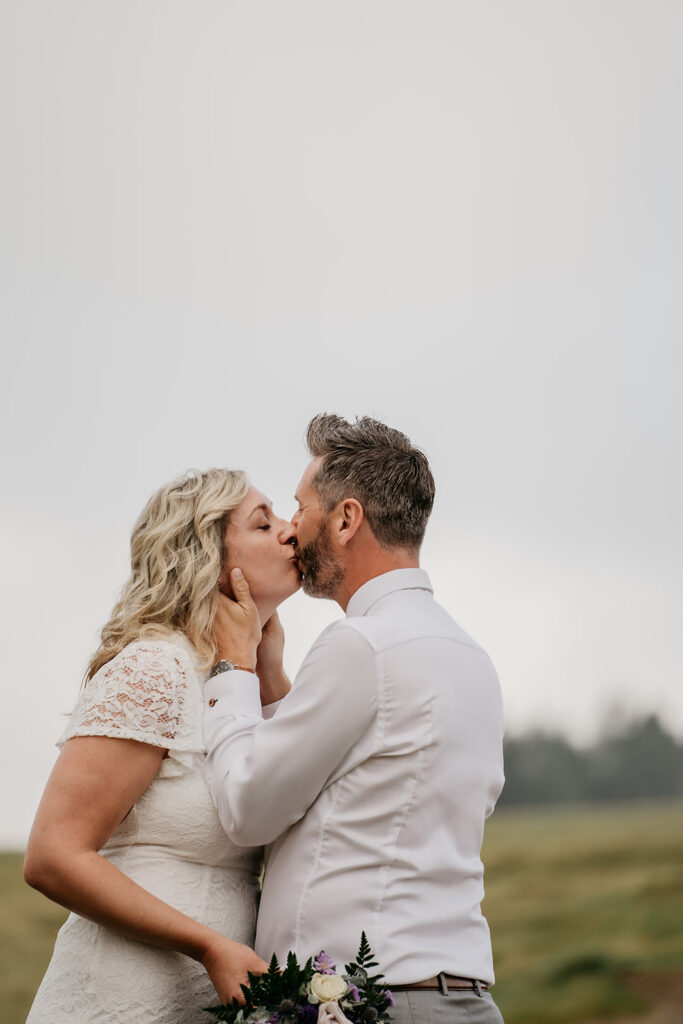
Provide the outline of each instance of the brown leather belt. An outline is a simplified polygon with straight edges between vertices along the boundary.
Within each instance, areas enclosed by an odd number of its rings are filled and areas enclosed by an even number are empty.
[[[445,996],[449,990],[465,990],[474,991],[478,996],[483,991],[488,991],[487,983],[474,979],[452,976],[442,972],[433,978],[409,984],[397,985],[390,985],[391,993],[412,990],[440,990]]]

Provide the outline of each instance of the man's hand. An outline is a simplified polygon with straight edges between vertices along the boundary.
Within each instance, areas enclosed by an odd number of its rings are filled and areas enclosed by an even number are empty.
[[[278,615],[275,611],[263,627],[261,640],[258,646],[256,669],[259,678],[261,702],[263,706],[273,703],[281,699],[289,692],[291,685],[289,680],[284,671],[282,663],[285,635]]]
[[[256,664],[256,651],[261,639],[261,628],[258,610],[251,597],[247,581],[239,568],[234,568],[229,576],[235,600],[220,593],[218,607],[212,628],[212,632],[217,644],[218,660],[229,660],[245,668],[254,669]]]
[[[237,999],[240,1003],[244,1004],[244,996],[239,986],[248,984],[247,972],[259,975],[268,970],[268,965],[248,946],[236,942],[218,934],[216,938],[206,950],[201,961],[208,973],[220,999],[223,1004],[231,1004],[233,999]]]

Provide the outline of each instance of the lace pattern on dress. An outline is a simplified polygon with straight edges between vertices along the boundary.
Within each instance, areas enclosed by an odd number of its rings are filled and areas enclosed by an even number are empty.
[[[188,658],[182,649],[170,643],[161,641],[139,641],[129,645],[96,673],[83,689],[66,730],[58,742],[60,746],[73,736],[91,735],[130,739],[176,750],[203,751],[203,744],[194,702],[188,692],[189,686],[199,685],[192,667],[187,665]]]

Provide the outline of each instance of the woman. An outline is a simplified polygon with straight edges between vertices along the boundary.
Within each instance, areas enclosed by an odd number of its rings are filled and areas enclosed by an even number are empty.
[[[189,474],[161,489],[149,501],[134,528],[131,541],[132,572],[91,660],[78,704],[59,743],[62,748],[36,815],[25,862],[26,881],[73,912],[58,935],[54,954],[27,1021],[31,1024],[94,1022],[129,1024],[179,1024],[201,1019],[201,1008],[237,997],[248,970],[258,974],[268,966],[252,951],[260,851],[237,848],[225,837],[203,776],[202,686],[218,654],[211,630],[223,592],[228,595],[230,572],[238,565],[247,579],[265,631],[258,651],[262,701],[266,706],[282,697],[290,686],[281,668],[281,632],[275,607],[298,589],[300,576],[293,554],[294,528],[275,516],[266,497],[249,485],[243,473],[216,469]]]

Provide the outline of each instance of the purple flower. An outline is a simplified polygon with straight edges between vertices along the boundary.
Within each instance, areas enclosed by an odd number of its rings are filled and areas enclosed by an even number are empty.
[[[383,990],[383,993],[386,997],[391,1007],[395,1007],[395,1000],[390,990],[386,989],[387,990]]]
[[[336,965],[328,955],[323,950],[314,958],[312,966],[315,972],[322,974],[334,974],[336,971]]]
[[[307,1003],[306,1005],[298,1007],[299,1016],[299,1020],[304,1022],[304,1024],[316,1024],[318,1016],[318,1005],[314,1006]]]
[[[349,984],[348,992],[354,1002],[360,1002],[360,996],[358,988],[354,984]]]

